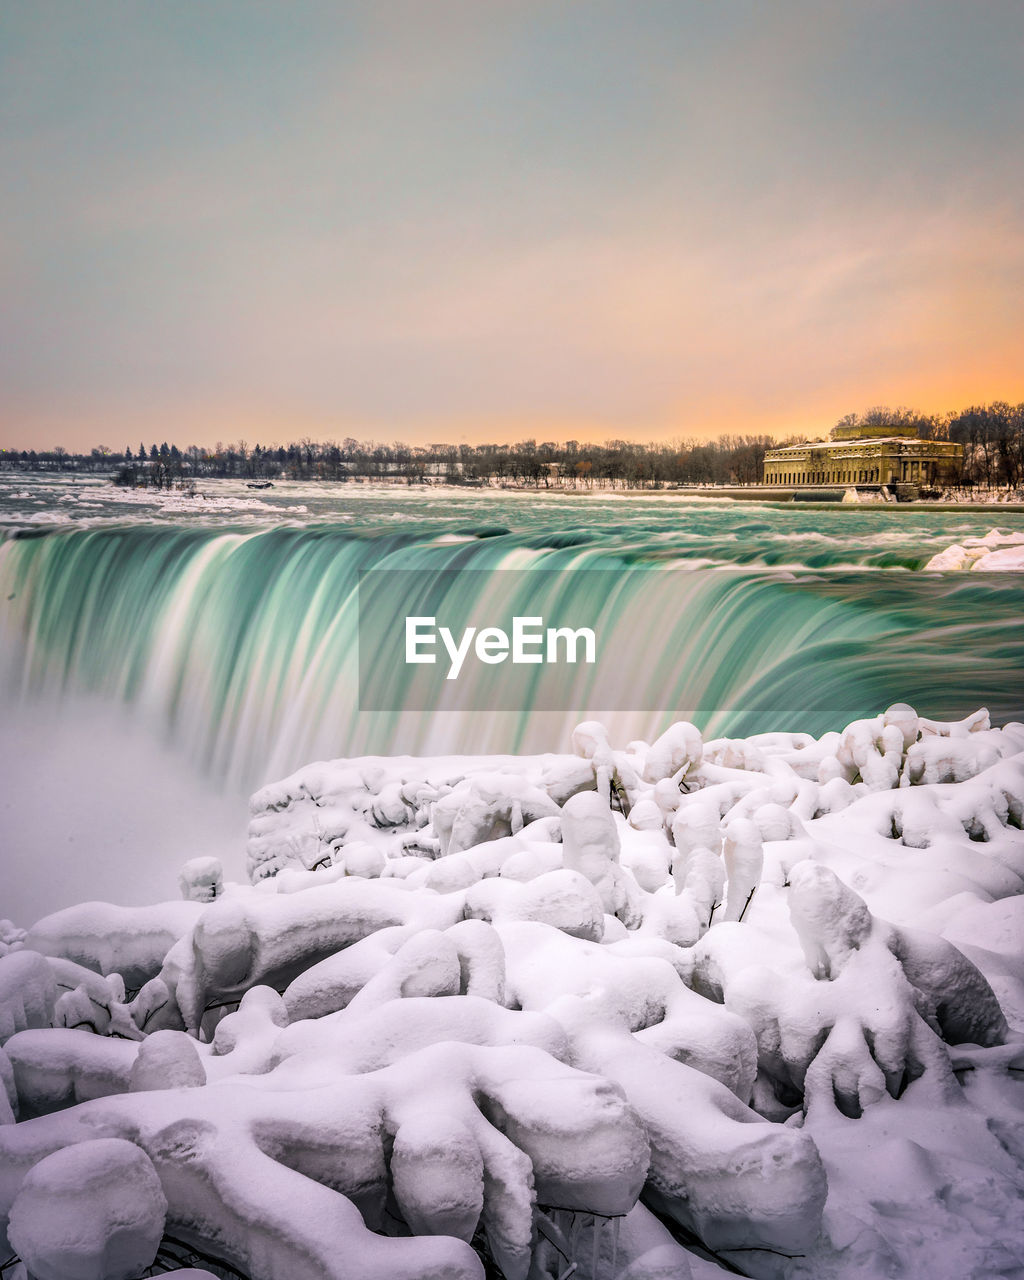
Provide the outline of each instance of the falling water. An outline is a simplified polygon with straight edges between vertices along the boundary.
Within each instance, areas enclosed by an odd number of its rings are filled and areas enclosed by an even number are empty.
[[[903,569],[851,572],[849,548],[832,549],[840,568],[805,564],[802,570],[730,567],[730,557],[683,558],[654,530],[635,529],[628,545],[590,530],[511,533],[490,527],[444,535],[431,526],[384,530],[313,524],[248,530],[147,525],[69,528],[13,538],[0,545],[0,590],[6,603],[0,649],[5,698],[55,703],[81,693],[127,707],[205,772],[236,788],[254,786],[312,759],[362,753],[557,750],[578,718],[603,714],[618,737],[648,736],[678,718],[693,718],[707,734],[745,734],[783,727],[820,732],[899,699],[914,700],[931,716],[958,716],[984,703],[1002,720],[1024,711],[1024,652],[1017,576],[915,574]],[[467,617],[502,598],[510,570],[545,569],[562,600],[585,596],[613,570],[617,589],[601,606],[603,643],[619,682],[613,690],[588,686],[586,672],[575,673],[569,710],[549,711],[541,692],[513,710],[491,710],[486,667],[445,690],[432,712],[359,710],[357,589],[360,571],[370,568],[414,570],[425,579],[460,568],[458,606]],[[402,673],[385,671],[376,679],[401,682]]]

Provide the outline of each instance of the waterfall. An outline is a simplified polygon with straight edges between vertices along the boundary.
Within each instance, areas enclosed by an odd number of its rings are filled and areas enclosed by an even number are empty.
[[[1024,663],[1018,584],[981,575],[926,576],[880,569],[850,573],[820,564],[812,571],[692,568],[667,552],[660,533],[615,547],[594,534],[487,529],[445,535],[425,526],[366,531],[347,525],[312,524],[240,531],[188,525],[148,525],[65,528],[13,537],[0,544],[0,695],[6,703],[58,705],[81,694],[123,707],[189,758],[195,768],[235,789],[250,788],[314,759],[356,754],[562,750],[580,718],[605,718],[617,739],[652,736],[676,718],[693,719],[706,734],[744,734],[783,728],[820,732],[905,699],[930,716],[959,716],[984,702],[999,720],[1021,715]],[[357,649],[359,573],[380,568],[414,571],[425,580],[459,569],[456,606],[467,618],[508,595],[508,583],[538,569],[563,601],[601,589],[602,642],[612,676],[596,689],[578,669],[558,710],[551,710],[543,681],[516,707],[493,709],[487,668],[468,673],[430,709],[359,710]],[[401,672],[377,671],[374,681],[402,681]]]

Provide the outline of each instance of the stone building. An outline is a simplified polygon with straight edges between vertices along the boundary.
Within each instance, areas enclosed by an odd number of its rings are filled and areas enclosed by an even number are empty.
[[[832,429],[829,440],[773,449],[766,452],[764,464],[764,484],[774,486],[854,486],[878,488],[882,486],[924,488],[954,483],[959,475],[963,452],[962,445],[945,441],[921,439],[914,428],[876,427],[837,427]]]

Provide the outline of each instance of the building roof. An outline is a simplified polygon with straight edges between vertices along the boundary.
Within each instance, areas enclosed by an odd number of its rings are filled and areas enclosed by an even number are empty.
[[[902,427],[895,427],[885,424],[877,425],[837,425],[830,430],[830,441],[837,442],[865,439],[920,438],[916,427],[912,426]]]
[[[813,449],[823,449],[849,451],[868,445],[874,446],[887,444],[904,445],[909,443],[944,449],[960,449],[961,445],[948,441],[940,441],[902,435],[891,435],[887,436],[862,436],[851,439],[835,440],[818,440],[796,445],[780,446],[767,451],[771,455]]]

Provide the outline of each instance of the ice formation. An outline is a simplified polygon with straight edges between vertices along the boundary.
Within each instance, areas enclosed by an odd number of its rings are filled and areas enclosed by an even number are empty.
[[[967,570],[983,572],[1002,571],[1024,571],[1024,533],[1005,531],[996,528],[983,537],[971,537],[964,539],[963,544],[952,544],[931,558],[924,567],[929,570]]]
[[[99,1138],[64,1147],[44,1157],[29,1170],[10,1210],[8,1235],[12,1246],[37,1280],[92,1280],[100,1276],[115,1280],[131,1280],[154,1262],[164,1232],[167,1202],[153,1164],[139,1145],[119,1138]]]
[[[107,1280],[152,1272],[297,1280],[548,1280],[683,1280],[727,1272],[788,1280],[1007,1277],[1024,1273],[1022,1075],[1024,1068],[1024,725],[992,728],[984,711],[952,724],[929,721],[904,703],[819,738],[785,732],[703,742],[693,725],[675,724],[655,742],[615,747],[596,721],[579,725],[566,756],[360,759],[314,764],[252,797],[248,885],[225,883],[216,859],[194,859],[181,870],[182,901],[132,909],[87,902],[24,929],[0,925],[0,1217],[22,1276]]]

